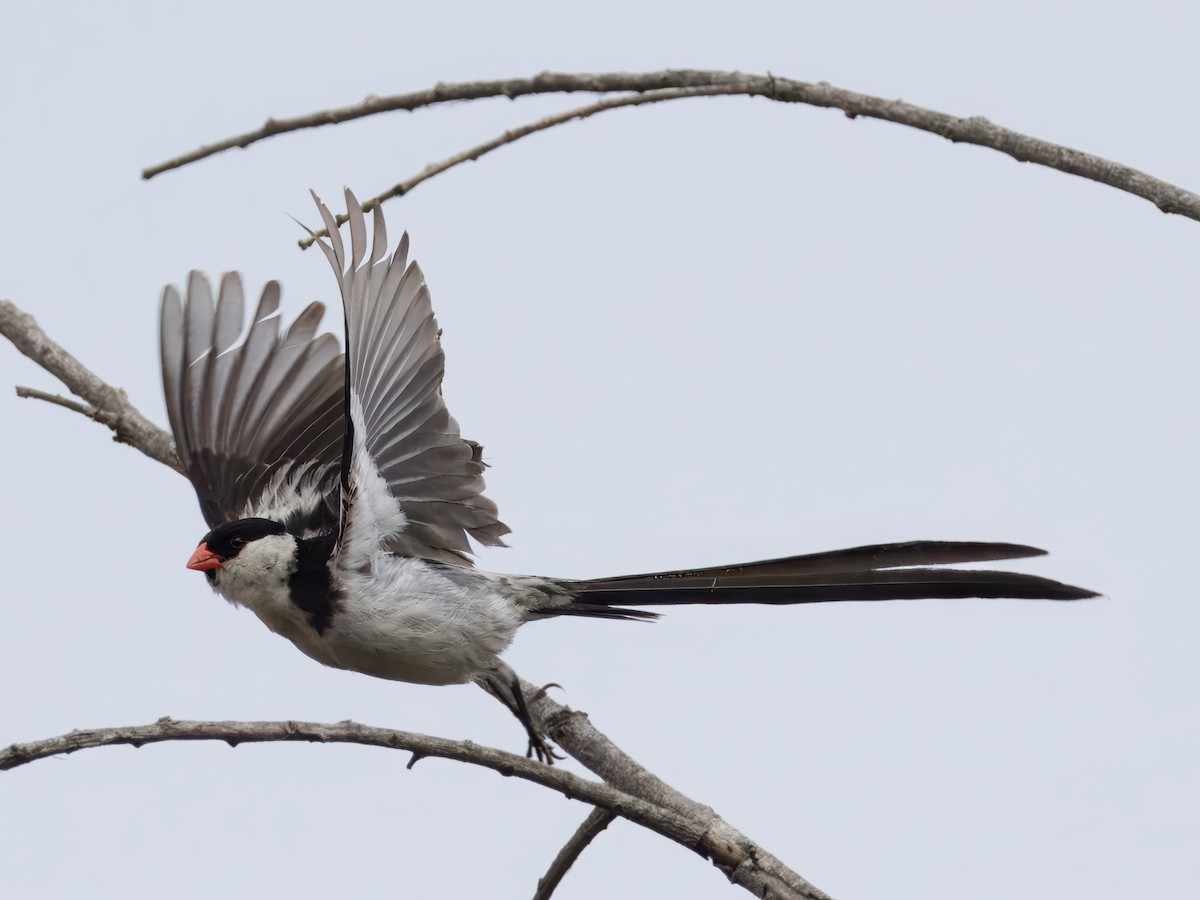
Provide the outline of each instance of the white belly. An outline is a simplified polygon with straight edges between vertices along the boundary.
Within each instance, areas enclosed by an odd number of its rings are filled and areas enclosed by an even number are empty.
[[[346,576],[343,584],[346,594],[323,640],[333,665],[381,678],[427,684],[462,684],[493,667],[500,653],[510,644],[523,618],[512,602],[493,592],[485,581],[467,588],[450,582],[422,561],[388,557],[375,567],[371,577]]]

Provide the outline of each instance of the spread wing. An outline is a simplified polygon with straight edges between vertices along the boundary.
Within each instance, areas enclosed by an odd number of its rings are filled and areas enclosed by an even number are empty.
[[[501,538],[510,531],[498,518],[496,505],[484,496],[482,446],[462,438],[456,421],[450,416],[442,396],[444,357],[427,287],[418,265],[407,263],[408,239],[405,233],[392,257],[386,258],[387,238],[383,215],[377,206],[369,257],[365,221],[356,198],[346,191],[351,241],[348,259],[333,216],[314,194],[331,238],[318,242],[339,278],[346,319],[347,364],[345,406],[349,410],[342,470],[342,528],[339,552],[346,566],[366,565],[365,555],[381,547],[395,553],[462,566],[471,566],[469,536],[485,546],[503,545]]]
[[[223,275],[215,304],[210,283],[201,272],[190,273],[184,302],[174,285],[163,289],[160,320],[160,345],[164,391],[170,423],[187,476],[192,481],[208,526],[254,515],[275,519],[298,532],[335,529],[338,521],[340,465],[344,431],[343,360],[337,340],[330,334],[316,334],[325,307],[313,302],[281,336],[278,283],[272,281],[265,288],[248,330],[243,334],[243,290],[237,273]]]

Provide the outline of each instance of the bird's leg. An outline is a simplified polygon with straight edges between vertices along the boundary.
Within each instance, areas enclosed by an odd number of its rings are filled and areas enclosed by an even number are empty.
[[[516,712],[517,717],[527,731],[529,742],[527,750],[527,757],[535,754],[539,760],[551,766],[556,759],[566,759],[564,755],[557,754],[553,747],[538,730],[527,707],[519,679],[514,675],[510,684],[515,702]],[[544,687],[538,696],[545,692]]]
[[[557,759],[566,758],[556,753],[552,746],[539,731],[528,709],[520,684],[520,678],[506,665],[504,669],[483,674],[478,680],[485,689],[504,704],[523,725],[528,735],[527,757],[535,757],[540,761],[550,765]]]

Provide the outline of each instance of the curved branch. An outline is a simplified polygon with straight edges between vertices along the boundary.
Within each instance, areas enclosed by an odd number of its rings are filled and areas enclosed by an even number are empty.
[[[719,835],[680,814],[614,788],[517,755],[465,741],[458,741],[363,725],[350,721],[328,724],[291,721],[275,722],[221,722],[181,721],[165,717],[150,725],[80,730],[44,740],[12,745],[0,752],[0,770],[9,770],[38,760],[89,748],[124,744],[139,748],[149,743],[198,740],[222,740],[234,747],[241,743],[286,742],[352,743],[411,752],[414,759],[437,757],[473,764],[538,784],[626,818],[710,859],[715,866],[728,874],[745,862],[737,858],[741,853],[758,851],[756,847],[729,847]],[[769,891],[765,883],[755,883],[756,896],[818,900],[827,896],[818,892],[795,893],[786,886]]]
[[[142,172],[145,179],[236,147],[244,148],[273,135],[343,122],[385,112],[416,109],[451,102],[502,96],[511,98],[535,94],[583,92],[646,92],[706,86],[716,88],[713,93],[762,96],[775,101],[841,109],[850,117],[876,118],[934,133],[954,142],[969,143],[1000,151],[1022,162],[1031,162],[1108,185],[1154,203],[1162,212],[1178,214],[1200,222],[1200,196],[1122,164],[997,126],[982,117],[957,117],[898,100],[891,100],[838,88],[823,82],[813,83],[767,75],[749,75],[738,72],[699,70],[666,70],[648,73],[543,73],[531,78],[440,84],[426,90],[385,97],[370,97],[358,104],[288,119],[269,119],[261,128],[205,146]]]
[[[507,131],[495,138],[425,167],[422,171],[363,203],[361,208],[364,214],[387,200],[404,196],[425,181],[462,163],[476,160],[490,152],[532,134],[575,120],[586,118],[604,111],[692,97],[724,95],[738,92],[727,87],[715,85],[655,91],[613,98],[545,117],[529,124]],[[327,227],[311,233],[298,242],[301,249],[308,249],[317,239],[330,236]],[[338,214],[335,218],[339,226],[348,221],[348,214]]]
[[[703,831],[674,811],[666,810],[603,784],[582,779],[572,773],[493,748],[477,744],[364,725],[350,721],[328,724],[292,721],[272,722],[217,722],[176,720],[164,717],[149,725],[79,730],[48,739],[10,746],[0,752],[0,770],[10,770],[44,758],[102,746],[129,745],[138,748],[148,744],[172,741],[221,740],[234,747],[242,743],[285,742],[349,743],[407,751],[418,757],[438,757],[473,764],[538,784],[629,819],[703,855],[710,855]]]
[[[533,94],[576,92],[606,93],[618,91],[642,92],[662,89],[717,84],[717,77],[744,79],[742,74],[683,70],[669,70],[658,73],[618,73],[580,74],[544,72],[531,78],[435,84],[431,89],[382,97],[370,95],[360,103],[291,118],[269,118],[260,128],[210,144],[143,170],[142,177],[147,180],[169,171],[234,148],[244,149],[255,143],[279,134],[336,124],[385,112],[414,110],[446,103],[505,96],[510,99]]]
[[[563,877],[586,848],[616,817],[615,813],[608,809],[596,807],[589,814],[552,861],[545,875],[539,880],[532,900],[549,900]]]
[[[0,333],[9,339],[19,351],[56,377],[74,394],[90,404],[92,410],[76,409],[114,431],[114,440],[134,447],[153,459],[183,473],[183,468],[175,450],[171,436],[144,417],[129,401],[124,391],[108,385],[44,333],[33,317],[8,300],[0,300]],[[39,396],[39,392],[18,389],[18,395],[47,399],[53,395]],[[76,408],[58,399],[59,405]]]

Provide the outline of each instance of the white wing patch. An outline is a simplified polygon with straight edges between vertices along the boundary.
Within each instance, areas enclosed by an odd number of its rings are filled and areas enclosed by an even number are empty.
[[[290,518],[299,522],[315,520],[317,512],[329,502],[331,470],[327,467],[316,463],[310,463],[300,467],[276,470],[265,487],[245,513],[246,517],[259,517],[282,522]],[[301,528],[300,537],[309,538],[328,531],[327,527]]]
[[[387,483],[380,473],[367,447],[362,405],[357,393],[352,390],[350,394],[350,418],[354,428],[354,435],[350,477],[350,495],[341,540],[338,563],[346,570],[363,571],[371,566],[373,556],[381,550],[387,542],[401,535],[408,522],[399,502],[391,493]]]

